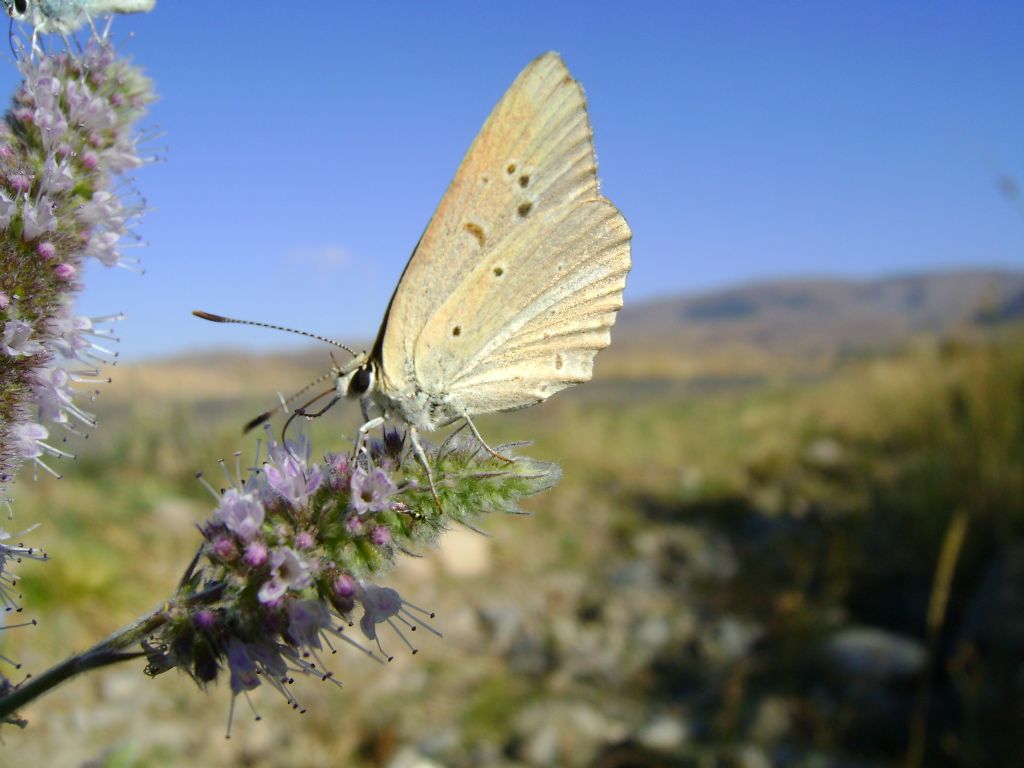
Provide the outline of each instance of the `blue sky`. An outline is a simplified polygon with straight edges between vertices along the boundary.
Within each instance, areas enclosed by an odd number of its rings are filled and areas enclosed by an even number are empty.
[[[992,266],[1024,268],[1024,216],[996,191],[995,176],[1004,173],[1024,184],[1024,3],[554,3],[526,0],[516,3],[187,2],[160,0],[151,15],[120,18],[114,28],[122,47],[155,79],[160,98],[146,124],[163,134],[147,146],[167,159],[138,173],[136,182],[152,207],[139,230],[151,245],[143,253],[146,275],[92,268],[80,307],[90,315],[125,309],[121,350],[127,361],[205,347],[281,348],[300,341],[273,332],[207,324],[189,316],[193,307],[285,324],[348,339],[372,337],[402,267],[467,147],[494,104],[527,61],[547,50],[558,50],[587,90],[604,193],[623,210],[634,231],[634,265],[626,293],[628,303],[759,279],[809,275],[871,276],[934,269]],[[8,61],[2,85],[10,93],[17,77]]]

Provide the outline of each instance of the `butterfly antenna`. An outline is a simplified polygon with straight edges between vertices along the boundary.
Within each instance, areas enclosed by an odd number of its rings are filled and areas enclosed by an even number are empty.
[[[335,392],[333,387],[318,394],[301,406],[295,409],[282,428],[282,434],[281,441],[292,456],[298,460],[298,458],[291,450],[286,439],[286,433],[293,420],[298,417],[304,417],[308,419],[318,418],[324,414],[338,402],[342,399],[336,393],[328,402],[325,406],[318,411],[309,413],[306,409],[324,397]]]
[[[357,353],[349,347],[335,340],[316,334],[292,328],[256,321],[236,319],[197,310],[193,310],[192,315],[212,322],[223,323],[230,323],[248,325],[293,333],[321,341],[346,351],[354,357]]]
[[[313,387],[332,377],[338,375],[339,370],[336,365],[331,370],[321,375],[297,391],[287,398],[281,398],[281,406],[286,410],[288,405]],[[276,410],[276,408],[263,412],[248,422],[243,429],[243,434],[264,423],[270,419]],[[297,411],[300,411],[323,396],[327,393],[322,393]]]

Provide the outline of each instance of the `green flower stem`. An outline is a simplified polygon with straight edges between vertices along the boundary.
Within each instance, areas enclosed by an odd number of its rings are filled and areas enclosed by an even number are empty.
[[[15,722],[22,726],[26,723],[14,719],[18,709],[33,701],[66,680],[88,671],[149,655],[151,651],[144,650],[132,651],[126,650],[144,642],[182,610],[186,611],[217,601],[223,593],[222,585],[214,585],[209,588],[199,592],[186,595],[178,594],[174,600],[164,603],[154,610],[113,633],[92,647],[81,653],[73,655],[40,675],[32,677],[5,695],[0,696],[0,722]]]
[[[41,674],[33,677],[10,691],[8,695],[0,699],[0,722],[11,717],[22,707],[33,701],[63,682],[82,673],[145,655],[145,651],[125,651],[151,635],[168,620],[168,604],[164,605],[115,632],[83,653],[75,654]]]

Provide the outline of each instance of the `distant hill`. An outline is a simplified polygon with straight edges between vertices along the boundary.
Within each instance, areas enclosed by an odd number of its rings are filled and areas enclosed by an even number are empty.
[[[843,360],[896,350],[916,340],[985,333],[995,325],[1024,319],[1024,272],[966,271],[914,275],[862,281],[825,279],[757,283],[709,293],[629,305],[621,311],[610,348],[598,355],[594,381],[609,383],[616,392],[615,382],[662,381],[717,384],[826,373]],[[294,391],[331,368],[327,348],[313,345],[299,352],[254,356],[232,350],[210,351],[118,369],[119,386],[111,389],[112,397],[152,394],[231,397],[259,391]]]
[[[789,366],[817,369],[847,358],[888,351],[903,346],[914,339],[977,332],[991,326],[1024,318],[1024,272],[996,271],[967,271],[912,275],[862,281],[831,279],[792,280],[751,284],[705,294],[663,300],[625,307],[613,332],[614,342],[606,365],[616,374],[637,375],[645,368],[656,374],[659,369],[671,376],[701,375],[764,374]],[[652,357],[645,364],[638,357]]]

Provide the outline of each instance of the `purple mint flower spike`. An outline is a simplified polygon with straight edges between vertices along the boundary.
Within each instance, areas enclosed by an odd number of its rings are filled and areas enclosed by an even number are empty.
[[[229,489],[221,492],[202,480],[217,502],[200,556],[193,562],[176,598],[188,604],[187,616],[201,607],[212,612],[217,621],[212,625],[170,620],[157,634],[161,646],[150,657],[150,669],[183,668],[203,688],[228,667],[234,696],[266,681],[299,709],[289,687],[298,673],[334,681],[319,653],[337,639],[378,661],[393,658],[384,648],[380,625],[386,624],[412,653],[418,652],[409,639],[418,629],[441,636],[428,622],[434,615],[404,599],[396,590],[369,582],[393,565],[395,557],[431,542],[453,522],[466,522],[478,513],[517,511],[516,500],[551,486],[558,476],[557,466],[523,457],[507,468],[500,467],[474,443],[451,441],[441,448],[429,447],[425,459],[441,470],[453,503],[440,512],[421,484],[422,468],[416,459],[396,452],[388,471],[375,463],[383,457],[355,450],[347,456],[327,454],[323,465],[311,463],[312,450],[304,436],[284,448],[270,436],[267,461],[261,465],[258,456],[245,480],[238,460],[233,474],[222,461]],[[360,605],[359,627],[369,646],[348,630]]]
[[[80,426],[95,427],[93,416],[74,403],[76,385],[102,384],[98,366],[117,357],[100,339],[113,339],[110,331],[73,313],[75,293],[82,287],[83,263],[90,255],[107,264],[133,268],[137,260],[124,257],[117,248],[146,207],[130,182],[119,175],[146,162],[138,155],[133,126],[153,97],[151,86],[141,73],[116,57],[107,39],[95,36],[83,50],[46,52],[34,44],[17,64],[24,78],[0,127],[0,281],[0,411],[7,421],[0,423],[0,495],[29,453],[34,464],[56,475],[41,457],[67,455],[41,442],[37,429],[58,427],[78,435]],[[50,3],[31,2],[29,8],[44,14]],[[20,358],[15,366],[3,359]],[[114,314],[101,322],[122,319]]]

